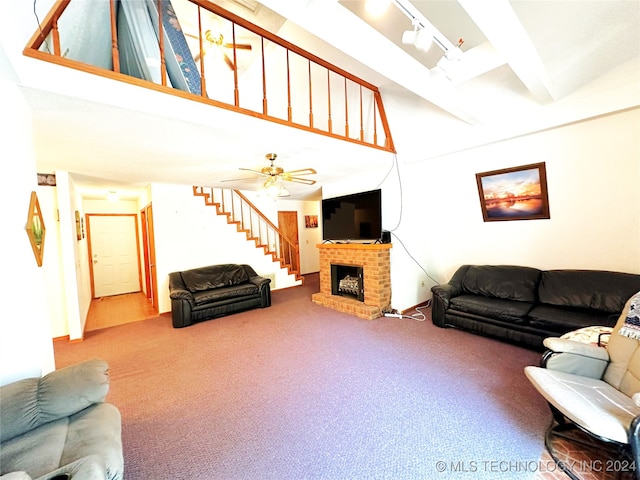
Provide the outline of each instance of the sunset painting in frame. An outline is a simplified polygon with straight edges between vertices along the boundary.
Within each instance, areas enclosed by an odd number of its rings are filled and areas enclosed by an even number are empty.
[[[539,163],[480,173],[476,174],[478,188],[484,221],[502,221],[515,220],[550,219],[546,179],[545,163]]]

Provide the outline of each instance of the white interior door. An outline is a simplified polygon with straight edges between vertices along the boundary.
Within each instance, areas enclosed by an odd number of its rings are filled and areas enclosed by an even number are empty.
[[[133,214],[124,216],[90,216],[90,220],[92,263],[95,297],[108,296],[140,291],[138,250],[136,240],[136,218]]]

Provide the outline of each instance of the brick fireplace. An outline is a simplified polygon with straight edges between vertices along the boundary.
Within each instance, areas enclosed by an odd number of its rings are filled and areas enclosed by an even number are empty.
[[[354,244],[318,244],[320,258],[320,292],[312,294],[312,301],[317,304],[366,319],[374,319],[381,316],[383,309],[391,305],[390,254],[391,244]],[[364,287],[364,301],[349,296],[337,295],[332,294],[332,280],[331,275],[332,265],[361,267]]]

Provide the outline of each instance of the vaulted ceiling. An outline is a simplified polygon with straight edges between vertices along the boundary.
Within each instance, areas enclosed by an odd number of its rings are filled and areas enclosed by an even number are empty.
[[[405,161],[422,161],[460,148],[638,105],[640,77],[640,3],[635,0],[531,0],[478,2],[474,0],[401,0],[436,28],[438,36],[455,45],[462,38],[459,58],[448,59],[436,44],[426,52],[401,41],[405,31],[414,29],[411,18],[392,3],[380,17],[369,16],[362,0],[227,0],[214,2],[378,86],[386,103],[397,148]],[[89,188],[139,188],[150,182],[213,184],[237,174],[239,167],[260,169],[264,164],[264,154],[275,150],[284,169],[312,167],[318,171],[318,186],[389,169],[392,155],[282,126],[182,100],[162,98],[155,92],[132,95],[130,86],[75,73],[68,76],[59,67],[19,57],[16,47],[22,48],[35,30],[34,9],[43,18],[52,0],[39,0],[35,8],[27,2],[13,2],[0,30],[1,47],[33,111],[38,167],[42,170],[67,170]],[[423,135],[413,141],[417,127],[438,129],[426,146]],[[318,189],[301,186],[291,191],[299,198],[318,196]],[[177,11],[185,0],[172,0]]]

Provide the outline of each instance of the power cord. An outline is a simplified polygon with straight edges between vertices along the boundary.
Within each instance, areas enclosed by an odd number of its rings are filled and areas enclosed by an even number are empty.
[[[399,170],[399,167],[397,159],[397,154],[393,153],[393,161],[391,166],[377,187],[380,188],[395,168],[400,194],[400,211],[397,223],[395,227],[389,230],[390,234],[400,243],[407,254],[414,262],[435,285],[440,283],[431,276],[427,271],[415,258],[409,251],[402,241],[395,232],[399,227],[402,221],[403,205],[403,191],[401,177]],[[393,316],[399,318],[408,317],[418,320],[418,318],[413,318],[418,315],[423,318],[419,321],[424,321],[425,315],[417,308],[418,313],[416,315],[408,316],[395,313],[389,314],[385,313],[385,316]],[[418,307],[421,308],[427,308],[430,304],[431,300],[428,300],[426,307]]]
[[[422,322],[426,320],[426,315],[421,311],[428,308],[429,308],[431,304],[431,298],[425,304],[421,306],[414,309],[418,313],[410,315],[388,312],[390,313],[384,313],[384,317],[389,317],[403,319],[410,319]]]
[[[51,51],[47,42],[43,31],[41,25],[37,12],[36,7],[37,0],[34,0],[33,5],[33,12],[37,22],[38,28],[43,39],[43,42],[47,51],[47,53],[51,54]]]

